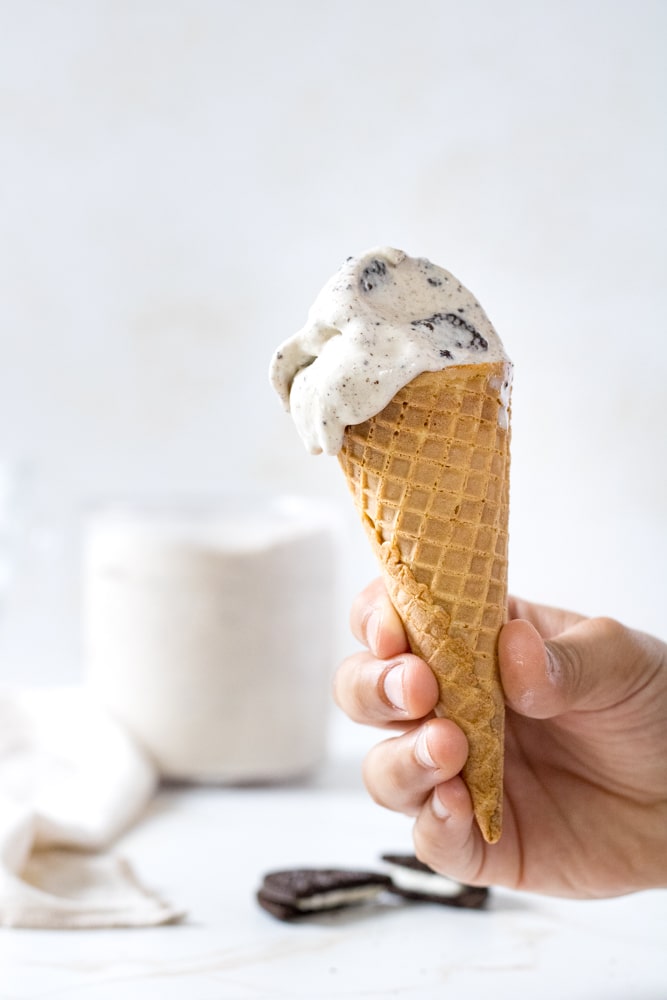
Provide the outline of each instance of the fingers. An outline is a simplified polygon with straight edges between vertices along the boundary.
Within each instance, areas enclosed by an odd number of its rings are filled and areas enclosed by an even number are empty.
[[[544,639],[555,637],[580,621],[584,620],[584,616],[568,611],[533,603],[511,595],[508,599],[508,616],[510,620],[521,619],[530,622]]]
[[[488,872],[484,868],[487,851],[475,819],[470,794],[460,774],[467,758],[468,746],[464,733],[450,719],[432,718],[411,731],[380,743],[370,751],[364,763],[364,780],[371,797],[382,806],[415,818],[413,832],[416,854],[432,868],[468,884],[486,884]]]
[[[513,709],[526,716],[545,719],[576,710],[597,710],[610,707],[626,698],[643,684],[650,658],[647,654],[647,637],[628,629],[611,619],[597,618],[579,620],[556,637],[545,642],[531,622],[519,620],[511,621],[503,627],[499,640],[499,656],[502,681],[508,703]]]
[[[432,868],[466,884],[485,884],[489,880],[484,878],[484,862],[489,852],[486,847],[474,818],[471,799],[467,787],[459,775],[437,786],[420,811],[414,826],[413,835],[416,854],[421,860]]]
[[[374,655],[382,659],[386,659],[407,651],[409,647],[401,621],[389,599],[382,581],[378,578],[362,591],[353,602],[350,618],[350,624],[354,636],[371,650]]]
[[[334,678],[334,697],[338,705],[353,721],[377,727],[395,726],[405,728],[422,719],[433,711],[438,699],[438,686],[434,675],[425,663],[417,657],[408,653],[386,660],[379,660],[370,653],[360,652],[344,660]]]
[[[557,693],[548,676],[548,659],[545,644],[535,626],[528,621],[518,619],[507,623],[500,632],[498,650],[501,678],[506,700],[509,706],[521,715],[533,718],[549,718],[559,712]]]
[[[368,790],[375,801],[389,809],[413,816],[417,816],[436,786],[455,777],[464,765],[468,752],[467,741],[462,731],[448,719],[432,719],[410,732],[383,742],[373,748],[368,755],[364,764],[364,779]]]

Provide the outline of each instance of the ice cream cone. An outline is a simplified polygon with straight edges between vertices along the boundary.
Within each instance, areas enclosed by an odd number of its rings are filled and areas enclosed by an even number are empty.
[[[512,365],[502,362],[458,365],[416,376],[378,415],[346,430],[339,460],[381,566],[391,600],[404,624],[412,650],[428,662],[438,681],[441,695],[436,713],[454,720],[468,737],[469,756],[463,773],[482,834],[490,844],[498,840],[502,828],[502,803],[504,704],[497,659],[497,636],[506,616],[509,472],[509,396]]]

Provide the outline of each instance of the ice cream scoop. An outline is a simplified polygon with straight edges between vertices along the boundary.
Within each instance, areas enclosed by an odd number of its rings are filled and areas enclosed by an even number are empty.
[[[511,365],[498,336],[478,302],[448,271],[394,249],[373,250],[357,258],[349,258],[319,294],[303,329],[279,348],[271,364],[271,378],[310,452],[336,453],[381,568],[390,598],[402,620],[412,650],[427,661],[437,678],[440,692],[437,714],[453,719],[466,734],[470,751],[463,771],[481,833],[490,844],[499,838],[502,826],[504,701],[497,660],[497,637],[506,617]]]
[[[271,363],[270,377],[286,408],[290,411],[300,434],[309,452],[337,454],[342,445],[345,426],[359,424],[382,410],[399,390],[420,373],[463,364],[508,361],[502,343],[479,303],[453,275],[424,258],[413,258],[394,248],[375,248],[358,257],[349,257],[317,296],[304,327],[280,346]]]

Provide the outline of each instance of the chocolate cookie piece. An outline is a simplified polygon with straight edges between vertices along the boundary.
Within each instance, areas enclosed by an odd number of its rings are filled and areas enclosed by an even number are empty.
[[[486,887],[469,886],[439,874],[421,862],[413,855],[404,855],[384,854],[381,859],[386,863],[391,881],[390,891],[409,899],[435,902],[445,905],[464,908],[482,908],[488,899],[489,891]]]
[[[256,897],[257,901],[262,908],[276,918],[282,921],[291,921],[299,918],[305,916],[305,911],[301,911],[293,906],[275,901],[266,895],[261,888],[257,892]]]
[[[384,890],[392,887],[391,879],[387,876],[376,872],[358,870],[306,868],[274,871],[267,874],[257,894],[258,904],[280,920],[291,920],[313,914],[335,910],[372,901]]]

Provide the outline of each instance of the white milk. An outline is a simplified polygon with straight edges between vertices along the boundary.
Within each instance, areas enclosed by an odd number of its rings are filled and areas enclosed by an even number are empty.
[[[332,641],[336,602],[334,562],[335,543],[331,520],[326,510],[310,501],[282,498],[267,502],[230,501],[217,508],[181,510],[115,508],[98,512],[89,519],[84,549],[84,650],[86,683],[150,753],[164,777],[194,781],[244,782],[284,779],[311,771],[324,758],[333,660]]]

